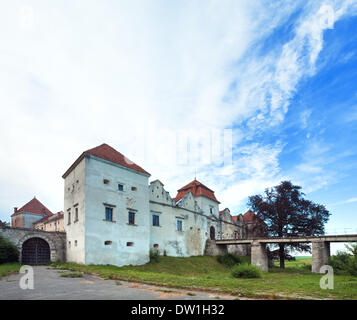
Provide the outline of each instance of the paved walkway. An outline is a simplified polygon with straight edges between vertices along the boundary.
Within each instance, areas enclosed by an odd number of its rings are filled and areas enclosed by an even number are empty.
[[[19,286],[19,281],[23,274],[15,274],[4,277],[0,280],[0,300],[44,300],[48,299],[55,300],[72,300],[76,299],[80,300],[84,299],[91,300],[137,300],[141,299],[150,300],[164,299],[177,300],[205,300],[228,299],[234,299],[234,296],[202,292],[198,291],[173,289],[123,281],[105,280],[93,275],[85,275],[81,278],[70,278],[60,277],[60,273],[64,271],[52,269],[46,266],[36,266],[34,269],[34,290],[22,290]]]

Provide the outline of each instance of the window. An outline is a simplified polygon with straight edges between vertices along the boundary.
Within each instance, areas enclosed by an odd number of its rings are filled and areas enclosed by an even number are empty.
[[[159,244],[154,244],[153,246],[155,249],[159,247]]]
[[[210,213],[213,214],[213,207],[210,207]]]
[[[137,187],[133,187],[135,186],[131,187],[132,192],[133,191],[137,191]]]
[[[159,216],[157,215],[153,215],[153,226],[160,226],[159,221]]]
[[[124,191],[124,185],[122,184],[118,184],[118,190],[120,191]]]
[[[111,245],[112,243],[113,242],[108,240],[103,243],[106,245]]]
[[[75,218],[74,222],[77,222],[78,220],[78,207],[76,207],[75,210]]]
[[[105,184],[109,184],[109,180],[107,179],[103,179],[103,183]]]
[[[128,216],[129,224],[134,225],[135,223],[135,212],[132,212],[130,211]]]
[[[182,220],[177,220],[177,231],[182,231]]]
[[[69,209],[68,214],[68,225],[72,224],[71,223],[71,212]]]
[[[126,245],[129,246],[133,246],[135,244],[132,242],[127,242]]]
[[[68,246],[70,249],[71,245],[71,241],[68,241]]]
[[[108,221],[113,221],[113,208],[109,207],[105,207],[105,220]]]
[[[77,240],[75,240],[75,246],[77,246]]]

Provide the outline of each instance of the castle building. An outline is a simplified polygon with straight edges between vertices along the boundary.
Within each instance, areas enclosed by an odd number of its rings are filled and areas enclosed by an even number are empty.
[[[62,211],[55,213],[50,216],[47,216],[39,220],[33,224],[33,228],[45,231],[54,231],[63,232],[65,231],[64,226],[64,215]]]
[[[44,218],[48,218],[54,214],[35,197],[19,209],[16,206],[12,215],[11,216],[11,226],[14,228],[33,228],[33,224]]]
[[[245,234],[243,215],[232,217],[228,209],[219,212],[219,203],[213,191],[196,179],[178,190],[176,197],[172,198],[160,180],[153,181],[149,184],[149,173],[107,144],[103,144],[83,152],[63,175],[64,183],[64,227],[67,237],[66,260],[86,264],[138,265],[148,263],[150,249],[156,250],[165,255],[186,257],[205,254],[209,243],[217,238],[242,238]],[[239,254],[244,254],[244,246],[231,246],[230,250]]]

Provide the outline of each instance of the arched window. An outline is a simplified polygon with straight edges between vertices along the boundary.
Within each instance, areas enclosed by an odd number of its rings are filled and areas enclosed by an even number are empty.
[[[212,225],[210,228],[210,238],[211,240],[215,240],[215,229]]]

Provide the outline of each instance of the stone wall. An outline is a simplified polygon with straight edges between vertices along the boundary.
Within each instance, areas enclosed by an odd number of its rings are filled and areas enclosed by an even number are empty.
[[[224,255],[228,253],[227,246],[225,245],[217,245],[215,240],[208,240],[206,241],[205,250],[205,255],[212,256]]]
[[[21,260],[21,256],[22,246],[25,241],[32,238],[40,238],[44,240],[49,244],[51,255],[51,261],[61,260],[59,261],[66,261],[66,245],[65,247],[66,239],[66,234],[62,232],[48,232],[40,230],[33,229],[19,228],[13,228],[7,227],[5,228],[0,228],[0,233],[3,237],[8,239],[12,242],[18,247],[20,254],[20,262]]]

